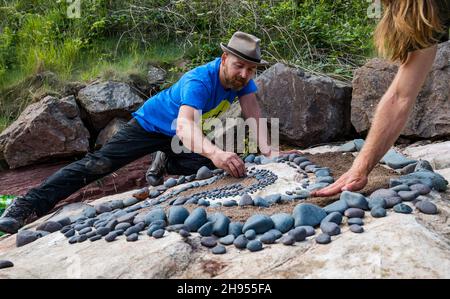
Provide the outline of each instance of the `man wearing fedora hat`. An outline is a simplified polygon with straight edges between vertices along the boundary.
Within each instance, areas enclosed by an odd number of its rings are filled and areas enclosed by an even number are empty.
[[[267,64],[261,57],[260,40],[252,35],[237,31],[226,45],[220,44],[224,52],[220,58],[187,72],[171,87],[150,98],[133,114],[133,118],[120,130],[99,150],[57,171],[38,187],[30,190],[25,196],[17,198],[5,211],[0,219],[0,231],[14,233],[24,225],[26,219],[33,213],[42,216],[51,210],[57,203],[86,185],[149,153],[160,151],[147,174],[147,178],[150,184],[155,185],[161,183],[164,169],[173,174],[193,174],[203,165],[222,168],[234,177],[241,177],[245,175],[245,165],[237,154],[223,150],[213,144],[204,136],[200,126],[196,121],[196,116],[201,115],[202,119],[217,115],[229,106],[238,97],[245,118],[259,119],[261,115],[255,94],[257,88],[252,78],[255,74],[257,66]],[[262,127],[258,129],[258,145],[263,155],[270,156],[279,154],[267,144],[267,128]],[[177,137],[192,153],[174,153],[172,145],[173,137]]]

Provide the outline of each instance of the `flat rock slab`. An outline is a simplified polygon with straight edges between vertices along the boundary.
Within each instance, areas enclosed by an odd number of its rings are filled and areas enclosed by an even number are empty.
[[[134,242],[126,242],[125,237],[121,235],[115,242],[107,243],[103,240],[69,245],[66,238],[60,233],[51,234],[23,247],[15,248],[15,236],[3,239],[0,243],[0,260],[6,259],[14,263],[15,267],[1,270],[0,278],[211,278],[334,278],[338,277],[355,278],[450,278],[450,245],[444,234],[428,229],[426,223],[433,223],[434,228],[438,222],[442,227],[449,226],[445,219],[449,215],[450,207],[445,201],[438,201],[442,213],[438,215],[423,215],[419,214],[403,215],[392,213],[387,217],[378,219],[367,219],[363,234],[355,234],[349,231],[348,226],[342,226],[342,234],[332,237],[332,242],[327,245],[319,245],[314,242],[314,236],[290,246],[279,244],[263,245],[262,251],[252,253],[247,250],[239,250],[233,246],[227,246],[227,254],[217,256],[200,245],[200,236],[194,233],[185,243],[179,234],[172,232],[158,240],[145,236]],[[342,256],[353,256],[343,260]],[[416,254],[424,251],[428,254]]]

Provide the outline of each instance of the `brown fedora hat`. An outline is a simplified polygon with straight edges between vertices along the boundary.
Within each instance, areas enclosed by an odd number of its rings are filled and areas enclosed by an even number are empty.
[[[269,63],[261,59],[260,40],[253,35],[238,31],[233,34],[227,45],[220,43],[220,45],[223,51],[230,53],[238,57],[243,60],[259,65],[266,65]]]

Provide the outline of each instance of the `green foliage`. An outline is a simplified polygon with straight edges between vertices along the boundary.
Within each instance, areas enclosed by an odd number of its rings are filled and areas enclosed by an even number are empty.
[[[87,81],[100,76],[117,78],[129,72],[145,72],[146,63],[162,64],[177,73],[211,60],[222,53],[218,43],[227,41],[235,31],[239,30],[251,33],[261,38],[264,58],[270,62],[283,61],[313,72],[328,74],[349,81],[355,68],[361,65],[372,52],[371,36],[375,21],[366,17],[369,2],[360,0],[144,0],[81,0],[81,18],[68,18],[67,11],[69,4],[64,0],[0,0],[0,114],[5,119],[14,119],[20,111],[20,108],[6,110],[7,104],[18,99],[11,97],[11,93],[4,93],[12,86],[19,85],[32,76],[44,71],[53,71],[62,80],[80,80]],[[183,68],[174,64],[181,59],[189,61]]]

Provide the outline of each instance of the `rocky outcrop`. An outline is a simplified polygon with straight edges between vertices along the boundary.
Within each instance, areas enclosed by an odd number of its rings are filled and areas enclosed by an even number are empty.
[[[450,42],[439,44],[437,55],[431,71],[427,78],[421,91],[418,96],[416,103],[407,123],[401,134],[407,137],[415,137],[426,138],[450,136]],[[353,80],[353,91],[351,107],[351,121],[357,132],[362,133],[367,132],[375,112],[376,106],[396,75],[399,66],[377,58],[371,60],[365,65],[356,71]]]
[[[127,120],[120,118],[114,118],[105,128],[101,130],[98,136],[95,144],[96,148],[99,148],[108,142],[108,140],[120,130],[127,122]]]
[[[257,96],[263,113],[263,117],[272,118],[279,118],[280,126],[280,139],[302,147],[333,141],[351,133],[350,112],[351,89],[330,78],[312,75],[297,69],[291,68],[278,62],[256,79],[258,90]]]
[[[127,119],[131,119],[131,112],[134,111],[145,101],[135,93],[128,84],[117,82],[108,81],[106,82],[94,83],[80,90],[77,97],[80,105],[88,115],[88,121],[96,131],[98,131],[105,127],[112,119],[119,117]]]
[[[29,165],[44,159],[59,157],[71,156],[88,152],[89,141],[89,133],[83,124],[80,118],[80,114],[74,96],[59,99],[49,96],[36,103],[32,104],[26,108],[19,118],[0,135],[0,149],[4,157],[10,168],[16,168],[22,166]]]

